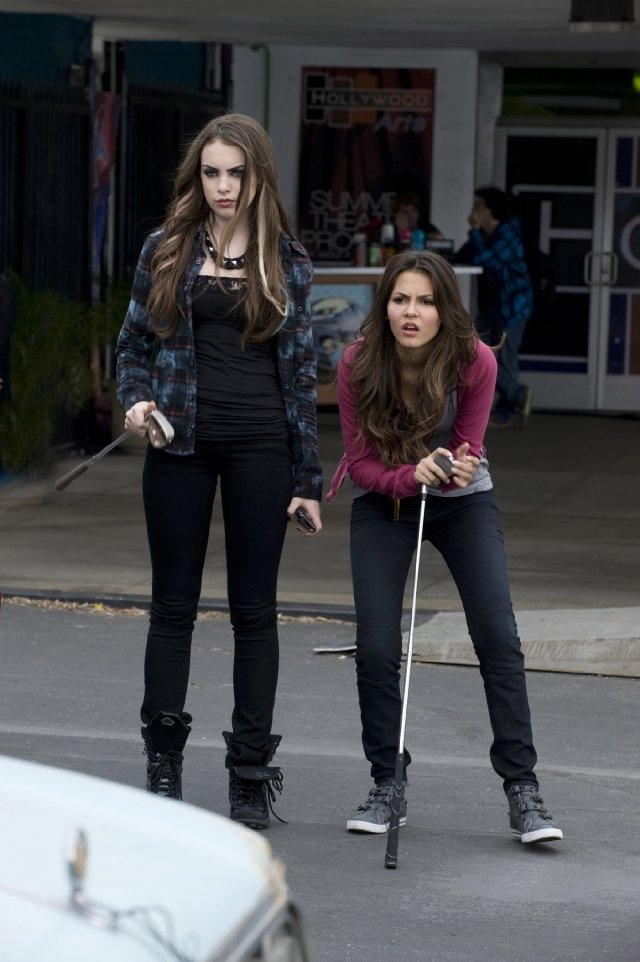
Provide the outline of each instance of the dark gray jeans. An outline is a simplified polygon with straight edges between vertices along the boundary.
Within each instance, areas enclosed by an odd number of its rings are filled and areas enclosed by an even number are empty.
[[[493,735],[490,757],[495,771],[503,779],[505,790],[516,781],[537,784],[534,769],[537,759],[533,743],[523,657],[510,597],[501,523],[492,490],[455,497],[427,497],[423,536],[441,553],[457,585],[482,676]],[[416,547],[420,497],[402,499],[399,521],[393,520],[391,499],[373,492],[353,500],[351,523],[351,558],[357,621],[356,666],[364,751],[374,779],[390,777],[394,774],[401,715],[400,671],[402,602],[408,573]]]

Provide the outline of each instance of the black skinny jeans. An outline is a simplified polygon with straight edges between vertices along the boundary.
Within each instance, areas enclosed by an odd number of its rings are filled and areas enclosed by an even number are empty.
[[[492,490],[456,497],[427,497],[423,534],[443,556],[455,582],[464,608],[469,633],[479,661],[493,735],[490,758],[495,771],[503,780],[505,789],[519,781],[537,784],[534,769],[537,759],[533,744],[523,659],[510,597],[501,523]],[[374,780],[394,775],[401,716],[400,670],[402,637],[401,624],[403,597],[408,573],[417,544],[420,496],[401,500],[400,520],[393,520],[391,499],[372,492],[353,500],[351,523],[351,559],[357,620],[356,666],[364,751]]]
[[[264,764],[271,730],[279,664],[276,600],[278,570],[287,526],[287,508],[291,498],[292,470],[288,442],[266,440],[197,444],[194,455],[176,456],[149,446],[143,473],[143,495],[152,568],[152,598],[144,667],[145,689],[140,718],[147,724],[158,712],[180,714],[184,709],[188,686],[192,635],[200,594],[212,512],[219,477],[224,521],[229,611],[234,636],[232,742],[226,761],[227,766]]]

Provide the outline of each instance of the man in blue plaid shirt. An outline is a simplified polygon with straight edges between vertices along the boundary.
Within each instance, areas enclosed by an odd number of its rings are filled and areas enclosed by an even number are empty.
[[[526,324],[533,311],[533,288],[527,267],[520,224],[517,218],[509,217],[507,195],[497,187],[485,187],[475,190],[474,204],[469,217],[470,228],[467,241],[457,254],[455,260],[481,266],[483,270],[478,286],[479,315],[476,324],[480,336],[490,346],[501,345],[498,353],[497,400],[490,422],[495,426],[510,426],[518,416],[521,426],[525,426],[530,415],[533,399],[533,389],[520,383],[518,355]]]

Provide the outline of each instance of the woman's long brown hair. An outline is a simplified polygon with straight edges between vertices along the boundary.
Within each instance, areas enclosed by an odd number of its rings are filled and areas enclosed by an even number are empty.
[[[412,463],[427,454],[429,442],[443,416],[447,394],[458,387],[461,368],[473,361],[477,354],[476,337],[473,321],[462,302],[455,273],[446,260],[433,252],[406,251],[397,255],[388,263],[376,292],[373,305],[360,330],[364,339],[351,365],[350,380],[356,395],[356,415],[361,436],[375,441],[384,464]],[[401,378],[402,367],[387,314],[387,306],[399,275],[407,270],[423,274],[431,280],[435,305],[441,324],[416,386],[415,409],[410,411],[402,401]]]
[[[172,195],[164,223],[164,234],[151,260],[152,285],[147,304],[155,332],[163,339],[175,333],[185,309],[182,294],[183,277],[192,252],[196,232],[210,212],[201,184],[201,157],[204,147],[215,141],[240,148],[245,155],[245,167],[235,217],[225,228],[220,239],[220,249],[224,250],[232,235],[236,218],[248,211],[249,221],[249,240],[245,256],[247,289],[244,305],[247,321],[243,340],[266,340],[278,329],[286,312],[286,297],[280,251],[281,230],[293,237],[278,187],[276,162],[272,144],[263,127],[251,117],[240,114],[226,114],[209,121],[198,133],[188,147],[174,179]],[[252,175],[256,182],[256,195],[250,207],[247,202]]]

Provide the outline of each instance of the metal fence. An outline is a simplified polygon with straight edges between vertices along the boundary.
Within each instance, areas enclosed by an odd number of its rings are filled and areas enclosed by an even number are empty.
[[[87,90],[52,84],[43,85],[0,79],[0,273],[9,269],[19,273],[32,290],[52,289],[72,299],[88,300],[91,293],[92,192],[93,168],[92,119]],[[168,201],[171,181],[186,142],[205,122],[225,110],[225,102],[220,91],[205,92],[125,86],[122,92],[115,178],[116,190],[112,245],[115,278],[126,278],[133,270],[145,235],[162,220]]]
[[[92,250],[94,206],[94,118],[92,114],[91,77],[88,86],[75,88],[64,85],[28,83],[0,77],[0,275],[10,270],[20,275],[31,293],[54,292],[80,305],[96,297],[102,285],[92,275]],[[177,91],[128,87],[124,82],[119,92],[120,106],[114,175],[115,193],[112,199],[102,274],[113,273],[113,280],[127,280],[133,269],[146,233],[162,220],[167,204],[171,181],[184,145],[202,124],[225,109],[221,92]],[[93,445],[92,409],[86,405],[77,417],[58,409],[48,442],[35,444],[21,463],[27,472],[43,472],[53,447],[73,443],[82,448]],[[49,388],[42,383],[23,405],[25,418],[41,403],[52,407]],[[107,343],[102,365],[106,379],[112,376],[112,349]],[[34,341],[46,353],[44,333]],[[60,352],[70,364],[67,350]]]
[[[0,79],[0,271],[13,270],[20,274],[32,290],[53,289],[68,297],[82,299],[88,296],[90,268],[90,203],[91,123],[89,107],[83,90],[53,84],[43,85]]]
[[[123,91],[117,185],[117,224],[115,246],[116,275],[123,277],[133,270],[145,236],[163,219],[169,197],[172,178],[181,158],[184,147],[202,125],[225,110],[225,103],[220,92],[214,91],[206,93],[130,86]]]

